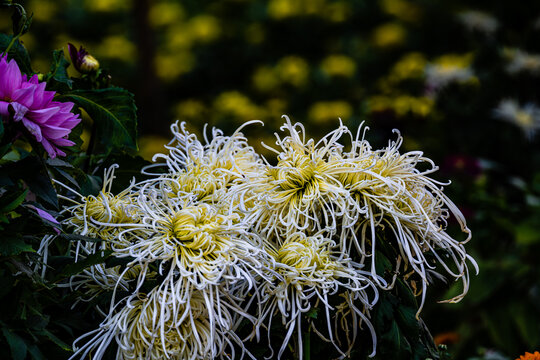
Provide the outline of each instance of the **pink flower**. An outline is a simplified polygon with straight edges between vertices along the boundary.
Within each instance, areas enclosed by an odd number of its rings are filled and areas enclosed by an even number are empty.
[[[37,141],[41,143],[51,158],[67,155],[58,146],[70,146],[75,144],[67,138],[71,131],[81,120],[78,115],[71,113],[74,103],[53,101],[55,91],[45,91],[46,83],[38,83],[38,78],[36,74],[28,80],[26,75],[21,73],[17,64],[14,60],[8,62],[6,55],[0,57],[0,113],[4,121],[10,120],[16,123],[22,123],[28,132],[34,136]]]

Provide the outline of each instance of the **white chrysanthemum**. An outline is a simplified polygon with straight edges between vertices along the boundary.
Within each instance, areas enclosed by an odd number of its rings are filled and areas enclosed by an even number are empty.
[[[190,196],[200,201],[216,201],[220,191],[226,191],[228,187],[235,183],[244,182],[259,175],[261,171],[262,163],[259,155],[247,144],[247,140],[240,131],[240,127],[232,136],[224,136],[221,130],[213,129],[211,139],[205,138],[206,144],[202,144],[195,135],[188,132],[185,127],[186,123],[175,123],[170,127],[175,137],[167,147],[169,154],[158,154],[154,156],[154,160],[163,159],[170,172],[159,180],[164,186],[169,187],[172,195],[181,197]],[[259,121],[252,121],[243,125],[245,126]],[[161,166],[156,164],[149,167]]]
[[[104,264],[97,264],[83,270],[80,274],[72,276],[68,284],[60,284],[61,287],[69,286],[75,290],[79,290],[82,294],[80,300],[87,301],[91,300],[103,292],[120,290],[125,291],[130,291],[130,284],[134,283],[141,271],[141,266],[135,265],[124,269],[119,265],[109,268]],[[150,279],[155,277],[156,273],[147,273],[146,277]]]
[[[507,59],[508,62],[506,67],[506,71],[511,74],[515,74],[523,72],[526,72],[537,75],[540,74],[540,54],[531,54],[523,50],[519,49],[504,49],[504,55]]]
[[[351,261],[346,254],[331,251],[337,245],[321,233],[309,237],[302,233],[295,233],[283,241],[279,249],[271,251],[276,260],[276,277],[273,282],[266,283],[261,290],[266,302],[264,306],[264,317],[269,317],[267,329],[271,328],[272,317],[276,314],[281,317],[286,333],[283,343],[276,358],[280,359],[295,332],[298,339],[297,344],[298,358],[302,359],[302,325],[306,326],[323,340],[332,343],[343,356],[348,356],[354,344],[357,332],[354,327],[365,323],[371,332],[373,343],[373,354],[375,353],[376,341],[374,330],[369,320],[369,311],[377,301],[378,295],[375,285],[369,280],[370,273],[362,270],[363,265]],[[315,309],[321,312],[320,318],[326,318],[326,329],[318,329],[306,314]],[[340,302],[336,309],[331,304],[331,297]],[[340,317],[346,318],[345,322],[351,325],[351,329],[344,327]],[[342,323],[341,328],[334,327],[332,323]]]
[[[428,262],[426,254],[433,255],[449,275],[464,282],[464,293],[448,301],[459,301],[467,291],[469,275],[466,261],[470,261],[476,268],[476,263],[465,251],[464,244],[470,240],[471,233],[461,212],[443,192],[442,183],[436,181],[427,176],[438,169],[431,160],[425,157],[418,151],[400,154],[399,149],[403,139],[398,133],[398,139],[385,149],[373,151],[365,140],[356,138],[353,142],[352,151],[343,153],[343,160],[347,165],[339,178],[364,211],[364,218],[345,225],[344,229],[353,229],[340,238],[342,249],[350,249],[352,240],[361,256],[371,258],[371,271],[376,282],[375,254],[378,241],[393,241],[391,233],[395,239],[400,253],[407,267],[411,267],[421,278],[423,286],[422,299],[423,305],[429,272],[435,274],[435,266]],[[466,237],[461,241],[454,239],[445,232],[447,220],[451,215],[456,219]],[[418,166],[423,163],[431,166],[427,170],[419,171]],[[382,234],[384,227],[392,231],[381,238],[376,234]],[[455,265],[454,269],[446,263],[447,257]]]
[[[337,218],[343,215],[354,203],[335,176],[339,169],[339,165],[331,161],[335,153],[340,153],[342,146],[337,141],[347,129],[343,126],[332,132],[317,143],[312,139],[306,140],[304,130],[301,124],[292,125],[288,117],[284,116],[287,122],[280,129],[290,133],[282,139],[276,133],[277,143],[281,151],[274,150],[277,154],[277,166],[266,165],[263,173],[250,181],[233,187],[229,193],[232,204],[239,203],[239,207],[247,212],[246,221],[252,223],[256,231],[268,237],[276,236],[282,238],[293,232],[299,231],[314,232],[325,230],[333,232],[337,230]]]
[[[516,100],[510,99],[506,99],[501,101],[494,111],[495,118],[496,117],[511,123],[519,127],[528,140],[532,140],[537,132],[540,128],[540,108],[535,104],[529,103],[521,107]]]
[[[472,57],[468,54],[462,55],[449,54],[440,57],[434,61],[427,64],[424,71],[426,79],[426,85],[428,92],[435,92],[443,88],[452,83],[464,83],[475,79],[475,75],[471,66]]]
[[[69,226],[75,234],[106,240],[114,238],[118,233],[118,225],[137,222],[140,216],[137,208],[134,204],[134,197],[129,187],[116,196],[111,193],[111,189],[114,178],[114,171],[119,165],[114,165],[104,171],[104,182],[101,192],[96,196],[91,196],[83,197],[74,190],[58,182],[57,183],[67,188],[78,197],[78,201],[62,196],[61,198],[75,204],[64,208],[62,213],[71,215],[62,223]],[[114,226],[109,226],[109,224],[114,224]]]
[[[458,13],[458,18],[460,21],[468,30],[481,32],[487,35],[491,35],[496,31],[499,26],[499,21],[491,15],[481,11],[469,10]]]
[[[99,328],[77,339],[76,343],[88,338],[87,342],[80,348],[75,347],[75,353],[70,359],[78,358],[83,359],[91,353],[93,359],[99,360],[103,357],[110,342],[114,339],[118,345],[116,359],[123,360],[161,360],[165,359],[180,360],[197,360],[234,357],[234,350],[230,337],[236,343],[240,340],[230,333],[234,325],[234,319],[227,307],[219,303],[209,304],[200,293],[196,292],[187,300],[179,303],[173,294],[154,289],[148,295],[140,298],[134,297],[127,299],[126,304],[115,313],[108,316],[101,324]],[[219,325],[212,324],[211,313],[220,313]],[[226,350],[233,353],[227,355]]]

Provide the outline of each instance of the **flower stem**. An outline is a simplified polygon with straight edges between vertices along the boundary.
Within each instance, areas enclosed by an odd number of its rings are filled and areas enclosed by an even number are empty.
[[[306,332],[304,340],[304,359],[306,360],[310,360],[310,343],[311,325]]]
[[[19,38],[21,34],[18,34],[14,36],[13,37],[11,41],[7,47],[5,51],[6,56],[9,52],[11,48],[14,44]]]
[[[96,134],[97,132],[97,125],[96,125],[94,120],[92,118],[92,128],[87,150],[86,151],[88,157],[87,158],[85,164],[85,172],[88,172],[90,168],[91,163],[91,159],[94,152]]]

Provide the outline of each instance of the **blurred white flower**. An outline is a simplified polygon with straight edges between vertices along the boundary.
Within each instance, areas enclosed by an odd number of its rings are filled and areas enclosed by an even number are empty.
[[[476,79],[475,75],[471,66],[472,58],[472,54],[457,55],[455,54],[448,54],[442,56],[427,64],[424,71],[426,79],[426,90],[428,94],[434,94],[439,90],[452,83],[463,83],[473,81]]]
[[[510,49],[506,48],[503,53],[506,58],[508,62],[506,68],[507,72],[511,74],[515,74],[523,72],[526,72],[537,75],[540,74],[540,54],[530,54],[523,50],[519,49]]]
[[[461,12],[457,15],[458,19],[468,30],[481,32],[487,35],[493,34],[497,29],[499,27],[499,23],[496,18],[489,14],[481,11],[471,10]]]
[[[528,140],[532,140],[537,132],[540,128],[540,107],[533,103],[528,103],[522,107],[515,99],[506,99],[501,101],[494,111],[494,114],[496,118],[507,121],[519,127]]]

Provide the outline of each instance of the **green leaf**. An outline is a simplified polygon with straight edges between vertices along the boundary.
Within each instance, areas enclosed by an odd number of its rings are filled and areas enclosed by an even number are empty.
[[[32,344],[28,346],[28,351],[34,360],[45,360],[45,358],[44,356],[39,349],[35,344]]]
[[[44,329],[40,332],[46,337],[57,345],[64,350],[67,351],[71,352],[72,350],[70,346],[61,340],[59,338],[49,331],[45,329]]]
[[[0,256],[9,256],[18,255],[23,252],[35,252],[31,245],[25,243],[20,233],[17,237],[17,235],[4,235],[0,241]]]
[[[29,75],[34,73],[31,68],[30,58],[28,53],[26,49],[18,39],[11,48],[8,55],[8,59],[14,59],[17,63],[21,72]],[[10,35],[0,34],[0,51],[3,53],[10,43],[13,37]]]
[[[25,342],[22,338],[3,326],[2,332],[7,341],[11,351],[12,359],[15,360],[25,360],[27,352],[27,347]]]
[[[0,212],[5,213],[11,212],[17,208],[24,200],[28,192],[28,189],[17,192],[15,191],[1,197],[0,198]]]
[[[132,93],[120,88],[105,88],[107,89],[87,90],[76,90],[60,96],[56,99],[63,101],[70,101],[84,109],[93,120],[96,127],[96,138],[101,144],[108,154],[113,148],[122,149],[127,148],[135,150],[138,149],[136,141],[137,135],[136,107]]]
[[[68,76],[67,69],[70,65],[70,64],[65,58],[63,50],[62,49],[53,51],[53,61],[50,72],[46,76],[46,80],[48,84],[47,87],[55,90],[59,88],[59,86],[55,86],[54,82],[58,83],[71,90],[73,85],[73,80]]]
[[[13,180],[21,179],[25,182],[31,192],[41,199],[43,200],[57,209],[58,205],[57,193],[53,186],[47,170],[46,168],[39,158],[33,156],[29,156],[19,161],[6,165],[4,169]]]
[[[94,254],[90,255],[84,259],[72,264],[67,265],[62,271],[62,276],[68,277],[79,273],[83,270],[93,265],[102,263],[111,255],[112,251],[107,250],[100,254]]]

